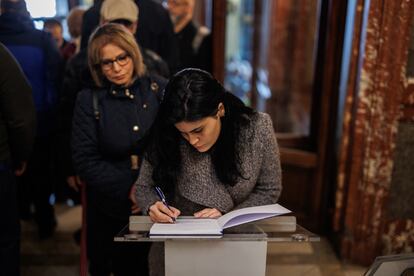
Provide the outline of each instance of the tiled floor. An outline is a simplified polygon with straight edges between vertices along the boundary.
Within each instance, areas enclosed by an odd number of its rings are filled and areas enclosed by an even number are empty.
[[[320,242],[308,243],[273,243],[269,244],[267,259],[267,266],[266,275],[303,275],[320,276],[324,275],[339,276],[360,276],[366,271],[365,267],[356,266],[340,262],[326,239],[322,238]]]
[[[32,223],[28,222],[22,222],[22,276],[72,276],[79,275],[79,248],[74,241],[72,234],[80,225],[81,212],[80,208],[70,208],[62,206],[57,206],[56,211],[58,222],[57,230],[53,238],[43,241],[39,241],[36,237],[35,229]],[[266,275],[285,275],[292,276],[299,275],[322,276],[356,276],[362,275],[366,271],[365,267],[356,266],[340,262],[337,258],[330,245],[323,237],[320,242],[310,243],[270,243],[268,250]]]
[[[69,208],[64,206],[56,206],[55,211],[57,216],[58,224],[56,231],[53,237],[47,240],[40,241],[37,237],[36,229],[33,223],[29,222],[22,222],[21,262],[21,276],[68,276],[79,275],[79,247],[75,242],[73,238],[73,233],[80,227],[81,221],[81,208],[77,207],[73,208]]]

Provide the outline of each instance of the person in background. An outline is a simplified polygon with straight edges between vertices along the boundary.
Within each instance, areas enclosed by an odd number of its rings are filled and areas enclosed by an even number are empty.
[[[56,137],[54,140],[54,156],[55,188],[56,201],[61,202],[66,202],[70,205],[80,203],[79,187],[80,183],[73,174],[70,150],[70,139],[72,116],[74,104],[76,97],[76,93],[81,90],[80,81],[75,77],[67,80],[68,71],[72,72],[78,63],[79,58],[78,54],[80,49],[80,39],[82,20],[85,10],[79,6],[72,8],[67,17],[67,23],[69,32],[72,38],[71,43],[76,46],[74,54],[66,63],[61,86],[60,87],[60,95],[58,107]],[[86,61],[86,55],[81,57],[81,65],[86,68],[84,72],[79,71],[79,75],[89,76]],[[75,236],[76,241],[79,241],[80,232],[79,230]],[[72,92],[73,88],[77,91]]]
[[[139,14],[139,10],[137,6],[133,0],[105,0],[101,7],[101,25],[108,22],[113,23],[118,23],[124,25],[135,36],[137,32],[142,30],[137,30]],[[139,45],[141,52],[143,56],[144,63],[148,71],[153,74],[157,74],[165,78],[168,78],[170,74],[169,71],[168,66],[160,56],[156,53],[149,49],[143,47]]]
[[[178,61],[178,45],[175,37],[172,23],[168,13],[161,4],[151,0],[134,0],[140,11],[140,19],[138,23],[136,35],[137,40],[140,46],[153,51],[159,55],[168,65],[170,73],[173,73],[177,71]],[[82,25],[82,31],[81,48],[86,48],[90,34],[99,24],[101,7],[104,1],[105,0],[95,0],[94,5],[85,12]]]
[[[167,3],[168,10],[171,16],[174,27],[174,31],[178,41],[179,47],[179,64],[178,69],[190,68],[190,67],[202,69],[212,73],[212,43],[210,31],[206,26],[198,26],[193,20],[195,0],[168,0]]]
[[[61,22],[56,19],[52,18],[51,18],[44,20],[44,25],[43,30],[50,33],[54,39],[57,45],[64,60],[66,61],[74,54],[76,50],[76,46],[74,43],[66,41],[63,36],[63,28]]]
[[[121,24],[108,23],[98,27],[91,36],[88,47],[88,64],[97,88],[82,90],[78,95],[74,111],[72,131],[72,154],[75,171],[85,184],[88,202],[87,211],[87,249],[89,260],[89,270],[91,275],[108,275],[112,272],[116,275],[146,275],[148,268],[147,256],[149,244],[143,243],[126,244],[113,242],[113,237],[128,223],[129,215],[141,213],[136,202],[134,181],[138,176],[142,153],[146,144],[147,133],[156,116],[165,81],[154,76],[147,74],[139,48],[133,35]]]
[[[168,64],[170,73],[172,74],[178,71],[179,55],[179,47],[178,42],[174,34],[173,26],[169,14],[160,3],[152,0],[135,0],[136,3],[141,13],[137,28],[139,30],[136,34],[137,42],[143,47],[152,50],[161,56],[164,61]]]
[[[39,231],[39,239],[49,238],[53,234],[56,224],[53,207],[49,201],[52,191],[50,154],[52,138],[55,130],[55,123],[58,94],[57,94],[62,64],[62,59],[56,44],[49,33],[35,29],[24,0],[1,0],[0,5],[1,10],[0,21],[0,40],[10,51],[19,63],[32,87],[32,93],[36,107],[37,125],[36,137],[33,152],[27,166],[26,174],[18,178],[19,185],[19,209],[21,218],[30,218],[31,214],[30,206],[33,202],[35,211],[34,215]]]
[[[78,7],[73,7],[70,11],[67,17],[67,24],[69,33],[72,39],[71,41],[76,47],[75,54],[79,52],[80,48],[81,34],[82,23],[84,12],[85,14],[85,9],[81,7],[77,6]]]
[[[199,218],[216,218],[232,210],[246,207],[276,203],[281,193],[281,171],[279,151],[270,116],[264,113],[257,112],[246,106],[234,95],[226,91],[220,83],[206,71],[191,68],[182,70],[172,77],[166,87],[164,96],[149,139],[150,143],[144,158],[139,176],[136,182],[136,195],[139,208],[149,215],[154,222],[172,223],[178,215],[192,216]],[[150,255],[150,267],[151,275],[163,275],[163,252],[158,243],[154,243]],[[171,210],[164,205],[157,196],[154,187],[159,186],[165,193],[170,203]]]
[[[78,191],[81,184],[73,169],[69,143],[72,124],[73,111],[76,97],[79,91],[85,88],[94,88],[95,86],[86,63],[87,59],[87,53],[86,49],[82,49],[79,53],[69,60],[64,77],[59,112],[59,128],[61,148],[60,159],[60,163],[67,182],[73,190]],[[133,34],[135,34],[137,27],[138,14],[139,14],[138,8],[134,2],[130,0],[106,0],[101,6],[101,24],[112,22],[122,24]],[[140,47],[141,52],[145,66],[150,74],[155,74],[167,78],[169,75],[168,67],[164,61],[155,53],[150,50]]]
[[[18,211],[17,206],[17,186],[14,175],[21,176],[25,171],[29,157],[34,141],[36,124],[35,119],[35,109],[33,101],[31,88],[20,67],[9,51],[0,43],[0,86],[0,193],[0,213],[2,223],[0,229],[0,259],[1,275],[19,275],[20,233],[20,228]]]
[[[104,0],[94,0],[93,5],[86,10],[83,16],[82,24],[81,29],[81,49],[85,49],[88,45],[88,41],[91,34],[99,25],[100,18],[100,14],[101,6]]]
[[[72,123],[73,111],[77,94],[82,88],[92,88],[95,86],[86,63],[87,57],[87,49],[83,49],[68,61],[64,77],[60,102],[58,118],[59,122],[57,143],[59,144],[59,153],[56,157],[57,163],[58,184],[64,182],[68,184],[62,186],[60,194],[63,194],[58,199],[67,197],[74,203],[80,202],[80,197],[79,192],[82,185],[82,182],[76,174],[73,168],[70,147],[70,135],[72,127]],[[130,0],[106,0],[101,7],[101,24],[112,22],[124,25],[134,35],[137,28],[138,13],[138,9],[135,3]],[[157,75],[167,78],[169,75],[168,65],[153,51],[140,47],[144,63],[147,69],[148,73]],[[77,243],[80,243],[81,231],[79,230],[74,233],[74,238]]]

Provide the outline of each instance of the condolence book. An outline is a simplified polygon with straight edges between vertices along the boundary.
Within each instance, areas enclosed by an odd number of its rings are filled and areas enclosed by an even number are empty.
[[[154,223],[150,230],[150,237],[161,237],[170,236],[174,237],[187,236],[221,236],[223,233],[223,229],[255,221],[289,213],[292,212],[278,204],[273,204],[271,205],[267,205],[243,208],[232,211],[224,215],[217,219],[193,218],[177,218],[176,223]]]

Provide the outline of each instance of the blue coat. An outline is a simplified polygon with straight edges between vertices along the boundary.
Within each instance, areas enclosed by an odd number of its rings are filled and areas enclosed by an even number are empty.
[[[58,88],[60,84],[62,67],[63,63],[58,49],[50,34],[44,31],[36,30],[30,17],[22,14],[6,12],[0,16],[0,40],[10,51],[19,63],[23,70],[32,87],[32,91],[36,109],[38,122],[37,136],[48,136],[54,123],[53,121],[54,117],[52,113],[56,109],[58,96]]]
[[[141,156],[145,146],[145,139],[158,111],[159,101],[165,84],[165,80],[144,77],[135,81],[133,85],[127,88],[111,86],[104,89],[84,90],[79,93],[75,106],[72,129],[72,157],[76,173],[85,181],[88,193],[88,205],[95,207],[106,214],[118,218],[125,219],[129,216],[131,204],[128,196],[131,188],[138,175],[138,170],[131,169],[131,155]],[[95,118],[92,93],[97,93],[99,115],[99,119]]]

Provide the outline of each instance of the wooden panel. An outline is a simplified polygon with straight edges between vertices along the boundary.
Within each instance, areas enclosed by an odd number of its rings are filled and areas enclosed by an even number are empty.
[[[313,231],[321,232],[325,231],[328,226],[329,204],[329,195],[332,189],[333,178],[333,174],[336,170],[336,143],[337,115],[339,88],[342,59],[342,51],[346,17],[346,1],[322,1],[319,35],[317,60],[316,67],[313,91],[312,116],[311,124],[310,143],[318,157],[317,163],[311,184],[315,192],[311,195],[310,215],[308,216],[316,221],[313,223],[319,227]]]
[[[350,150],[352,142],[351,138],[354,125],[354,111],[356,108],[358,93],[358,85],[364,52],[359,51],[360,45],[363,41],[365,20],[366,22],[369,8],[363,6],[369,4],[364,0],[359,0],[354,9],[355,17],[354,15],[352,46],[351,54],[348,71],[349,76],[344,107],[342,127],[342,136],[339,148],[338,173],[337,178],[337,184],[335,198],[335,209],[333,217],[333,231],[338,232],[343,231],[343,222],[344,210],[346,203],[347,187],[349,180],[349,168],[350,162],[347,161],[359,157],[351,156],[351,150]]]
[[[314,172],[317,165],[317,155],[311,152],[289,148],[280,147],[280,151],[282,167],[282,178],[283,188],[280,203],[293,211],[293,214],[301,225],[308,229],[318,229],[320,227],[311,212],[310,213],[312,204],[311,198],[319,191],[313,187]]]
[[[316,168],[317,164],[317,155],[314,153],[295,149],[289,148],[285,148],[281,147],[280,150],[281,160],[282,164],[291,166],[295,166],[299,168],[303,168],[307,169]]]
[[[315,65],[315,53],[316,41],[318,38],[318,13],[320,1],[316,0],[290,1],[276,0],[271,2],[271,15],[269,21],[269,33],[267,34],[268,44],[267,51],[258,58],[261,68],[267,69],[269,76],[269,86],[272,91],[272,95],[266,102],[266,111],[271,115],[277,132],[291,132],[303,135],[309,135],[310,129],[310,120],[313,82]]]
[[[225,51],[225,40],[226,20],[226,16],[227,8],[226,1],[213,1],[213,21],[212,25],[213,39],[212,37],[213,43],[213,48],[212,46],[213,54],[213,73],[217,80],[223,83],[224,78],[225,54],[224,49]]]
[[[308,168],[302,168],[295,165],[290,165],[282,164],[282,174],[283,188],[280,200],[279,201],[282,205],[294,211],[294,214],[297,218],[299,223],[306,228],[313,229],[316,227],[315,222],[310,216],[310,212],[311,198],[315,191],[312,187],[313,170]]]
[[[265,36],[269,39],[254,48],[257,50],[267,49],[260,57],[255,56],[254,65],[269,71],[269,83],[272,93],[272,98],[266,102],[266,111],[272,115],[276,131],[283,129],[286,134],[293,130],[293,137],[282,137],[278,132],[278,139],[280,146],[283,171],[283,180],[282,205],[285,201],[287,206],[297,211],[298,223],[306,225],[310,230],[321,232],[327,220],[327,195],[332,184],[330,175],[334,170],[335,153],[333,150],[335,142],[336,106],[339,82],[342,39],[346,12],[345,1],[323,0],[307,0],[302,3],[291,1],[255,0],[255,26],[263,26],[264,22],[269,24],[269,33],[255,31],[255,40]],[[224,73],[225,1],[213,1],[214,15],[213,26],[214,42],[214,74],[222,81]],[[283,124],[296,116],[302,127],[290,128]],[[286,106],[285,101],[295,102],[297,110],[292,113]],[[270,14],[270,17],[260,18],[260,9]],[[310,131],[309,122],[310,105],[312,109],[312,126]],[[316,58],[315,43],[319,47]],[[302,116],[305,112],[308,116]]]

